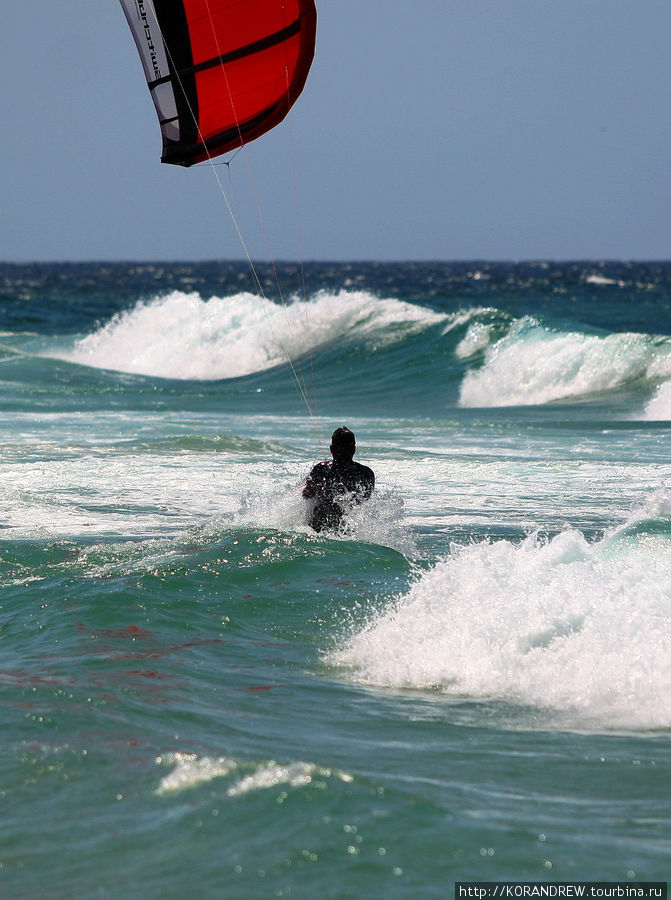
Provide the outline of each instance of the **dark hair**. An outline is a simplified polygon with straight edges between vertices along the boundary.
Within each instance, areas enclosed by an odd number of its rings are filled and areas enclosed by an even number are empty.
[[[339,427],[333,433],[331,443],[331,450],[334,456],[353,456],[356,448],[355,436],[351,430],[346,427]]]

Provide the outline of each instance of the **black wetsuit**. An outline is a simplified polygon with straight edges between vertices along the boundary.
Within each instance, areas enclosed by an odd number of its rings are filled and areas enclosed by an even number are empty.
[[[323,529],[338,530],[341,526],[343,517],[347,508],[370,498],[375,485],[375,477],[373,471],[368,467],[353,461],[350,457],[337,457],[333,461],[317,463],[309,474],[303,489],[303,497],[316,500],[308,522],[317,533]]]

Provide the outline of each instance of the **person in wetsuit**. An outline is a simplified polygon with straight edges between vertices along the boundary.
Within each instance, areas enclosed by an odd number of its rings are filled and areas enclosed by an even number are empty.
[[[347,509],[370,498],[375,485],[375,476],[370,468],[353,461],[356,445],[354,433],[345,427],[340,427],[333,432],[330,449],[333,460],[319,463],[313,467],[305,482],[302,493],[304,498],[316,500],[309,518],[309,523],[314,530],[318,532],[324,529],[337,531],[341,529],[343,517]]]

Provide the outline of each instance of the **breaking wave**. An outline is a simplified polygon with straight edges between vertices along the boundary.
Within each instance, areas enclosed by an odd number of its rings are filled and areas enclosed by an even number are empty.
[[[376,349],[446,319],[444,315],[398,300],[381,300],[366,292],[317,293],[310,301],[297,300],[281,305],[249,293],[205,300],[198,294],[175,291],[168,295],[137,304],[79,340],[68,350],[50,351],[47,355],[94,367],[135,374],[175,379],[214,380],[238,377],[267,370],[334,342],[344,340],[374,341]]]
[[[469,342],[478,349],[484,348],[484,361],[481,367],[467,372],[461,385],[459,401],[463,407],[484,407],[544,404],[563,399],[582,397],[619,388],[638,379],[657,379],[671,377],[671,339],[635,333],[598,335],[575,332],[558,332],[542,325],[530,316],[516,321],[505,335],[492,343],[480,322],[469,327],[473,333]],[[468,347],[468,333],[465,340]]]
[[[449,556],[418,578],[405,595],[377,615],[328,661],[349,667],[357,681],[395,688],[434,689],[457,697],[498,698],[568,714],[580,725],[614,728],[667,728],[671,726],[671,495],[662,490],[624,524],[593,545],[578,530],[566,530],[549,541],[532,534],[521,545],[505,540],[453,547]]]
[[[348,377],[378,393],[406,392],[417,401],[474,408],[542,405],[564,400],[586,398],[636,385],[643,390],[634,418],[665,420],[671,418],[671,338],[640,333],[594,333],[556,328],[530,315],[518,318],[495,308],[466,308],[445,314],[407,301],[380,298],[367,291],[342,290],[335,293],[320,291],[307,300],[295,298],[283,305],[246,292],[204,300],[200,294],[178,291],[136,304],[77,340],[43,349],[41,355],[101,369],[151,377],[201,381],[217,381],[261,373],[328,349],[328,368],[323,357],[320,362],[331,377]]]

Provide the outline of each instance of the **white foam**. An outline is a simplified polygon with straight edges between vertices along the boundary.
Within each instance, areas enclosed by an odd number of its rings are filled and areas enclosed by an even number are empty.
[[[625,282],[600,275],[593,274],[585,277],[585,282],[589,284],[600,285],[613,285],[624,286]]]
[[[343,337],[355,333],[362,337],[377,336],[377,345],[398,340],[410,330],[423,328],[446,319],[443,315],[394,299],[381,300],[366,292],[342,291],[336,294],[321,292],[309,301],[297,300],[280,305],[248,293],[204,300],[198,294],[175,291],[168,295],[137,304],[134,308],[117,315],[93,333],[81,339],[70,350],[54,350],[44,354],[95,367],[137,374],[178,379],[213,380],[236,377],[266,370]],[[401,332],[389,326],[407,326]]]
[[[671,342],[641,334],[627,333],[612,334],[604,337],[573,332],[555,333],[536,324],[533,320],[526,318],[518,321],[508,334],[487,349],[483,368],[467,373],[460,388],[460,405],[474,407],[542,404],[570,397],[576,397],[613,389],[642,376],[652,378],[671,374]]]
[[[231,798],[285,784],[291,787],[301,787],[310,785],[316,780],[322,781],[333,777],[340,781],[350,783],[354,779],[346,772],[324,768],[308,763],[300,761],[284,765],[273,761],[254,766],[251,771],[239,778],[227,788],[226,795]],[[160,765],[175,765],[174,769],[160,781],[156,794],[161,795],[183,791],[214,779],[231,775],[244,765],[226,757],[199,757],[195,754],[185,754],[177,752],[157,757],[156,762]]]
[[[662,383],[658,388],[655,395],[646,405],[642,417],[644,420],[663,421],[671,420],[671,381],[667,381]]]
[[[611,530],[605,537],[602,546],[610,546],[622,536],[634,532],[641,524],[650,523],[660,523],[664,524],[671,523],[671,490],[665,487],[660,487],[649,495],[638,509],[634,511],[624,523]]]
[[[455,350],[455,355],[463,360],[486,348],[491,342],[492,325],[481,322],[475,322],[469,326],[464,337],[457,346]]]
[[[252,791],[271,788],[281,784],[287,784],[293,787],[299,787],[312,784],[315,778],[327,778],[334,777],[341,781],[348,783],[353,781],[352,776],[345,772],[323,768],[304,762],[298,762],[286,765],[280,765],[273,761],[267,764],[263,765],[228,788],[227,793],[228,797],[235,797]]]
[[[162,778],[156,791],[158,796],[181,791],[222,776],[228,775],[238,765],[233,760],[221,757],[215,759],[208,757],[199,758],[194,754],[172,753],[157,758],[156,763],[161,764],[172,764],[176,767],[166,776]]]
[[[671,497],[657,497],[626,524],[598,544],[589,544],[580,532],[569,529],[546,543],[532,535],[519,546],[505,540],[453,548],[449,556],[416,580],[406,595],[372,620],[329,660],[350,667],[352,676],[362,682],[398,688],[438,689],[451,694],[481,698],[495,697],[573,714],[577,722],[609,727],[670,727],[671,718]],[[669,533],[655,533],[661,529],[632,530],[632,525],[647,517],[662,519]]]
[[[72,458],[38,461],[14,468],[11,483],[0,491],[3,504],[3,525],[12,529],[14,536],[35,537],[49,535],[142,534],[173,533],[235,510],[239,503],[240,484],[248,475],[249,463],[241,458],[228,459],[225,467],[216,453],[159,455],[107,453],[97,455],[74,454]]]

